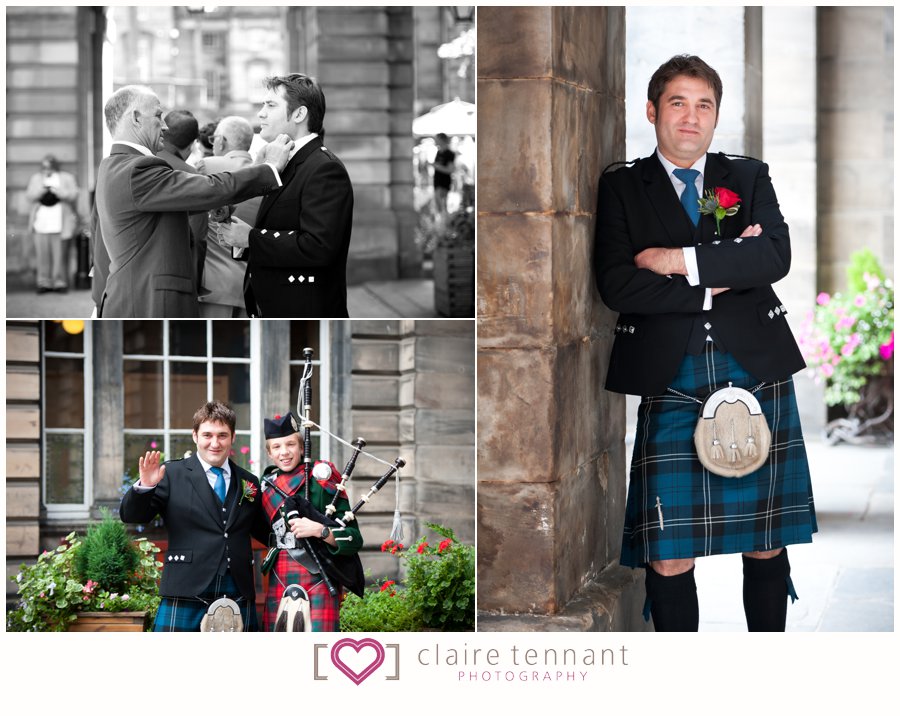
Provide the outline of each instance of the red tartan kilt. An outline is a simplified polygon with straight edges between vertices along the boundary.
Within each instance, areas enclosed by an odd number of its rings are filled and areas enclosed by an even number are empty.
[[[269,575],[269,585],[267,593],[263,621],[263,631],[268,632],[273,631],[279,605],[286,585],[297,584],[306,590],[310,598],[312,629],[316,632],[333,632],[340,631],[339,620],[340,607],[343,597],[343,588],[335,583],[338,592],[335,598],[331,596],[319,575],[312,575],[304,568],[291,559],[286,551],[281,551],[273,568]]]

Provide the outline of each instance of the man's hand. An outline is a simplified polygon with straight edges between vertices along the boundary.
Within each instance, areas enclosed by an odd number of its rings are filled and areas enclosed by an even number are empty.
[[[687,275],[687,269],[684,259],[684,252],[679,248],[650,248],[642,251],[635,256],[635,265],[640,269],[647,269],[659,275]]]
[[[163,479],[165,472],[165,465],[160,466],[160,459],[161,453],[158,451],[147,451],[143,457],[139,457],[139,466],[140,484],[144,487],[154,487]]]
[[[221,222],[216,224],[216,240],[220,245],[243,249],[249,247],[249,233],[252,227],[244,221],[232,216],[229,222]]]
[[[761,235],[762,229],[759,224],[755,224],[747,227],[744,230],[740,235],[741,238],[748,237],[753,237]]]
[[[284,169],[290,158],[290,152],[295,144],[287,134],[280,134],[271,142],[263,147],[257,155],[256,163],[261,163],[265,162],[273,164],[279,173]]]

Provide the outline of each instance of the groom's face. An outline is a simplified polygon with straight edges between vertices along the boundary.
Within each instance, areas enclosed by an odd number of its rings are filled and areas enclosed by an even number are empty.
[[[658,146],[662,154],[677,166],[688,168],[709,149],[717,122],[718,111],[713,90],[704,80],[686,76],[677,76],[668,82],[659,99],[658,110],[651,101],[647,103],[647,118],[655,127]]]
[[[286,134],[295,139],[298,126],[293,117],[296,111],[289,117],[288,106],[283,87],[277,85],[276,89],[268,89],[258,116],[260,123],[260,138],[268,142],[272,141],[280,134]]]

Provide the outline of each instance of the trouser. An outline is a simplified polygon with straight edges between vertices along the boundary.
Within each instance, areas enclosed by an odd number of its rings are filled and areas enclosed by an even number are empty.
[[[38,288],[55,289],[66,288],[67,284],[64,260],[63,242],[61,234],[47,234],[34,232],[36,256],[37,282]]]

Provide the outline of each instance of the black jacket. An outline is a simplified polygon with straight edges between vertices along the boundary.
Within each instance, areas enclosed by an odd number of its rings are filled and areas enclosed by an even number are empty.
[[[780,380],[803,368],[805,363],[785,319],[786,310],[771,286],[789,272],[791,255],[789,235],[766,166],[757,160],[733,159],[723,154],[708,154],[704,176],[704,190],[725,186],[741,197],[739,213],[721,220],[722,236],[717,236],[715,218],[701,215],[698,227],[692,225],[656,153],[627,167],[603,174],[599,183],[594,262],[597,284],[604,303],[619,314],[606,386],[611,391],[640,395],[661,394],[677,372],[698,314],[711,323],[727,349],[745,369],[762,381]],[[649,247],[675,248],[695,245],[701,286],[691,287],[684,276],[665,277],[634,266],[634,255]],[[712,310],[701,311],[706,287],[731,289],[712,298]],[[759,223],[763,229],[760,237],[736,239],[748,225]]]

